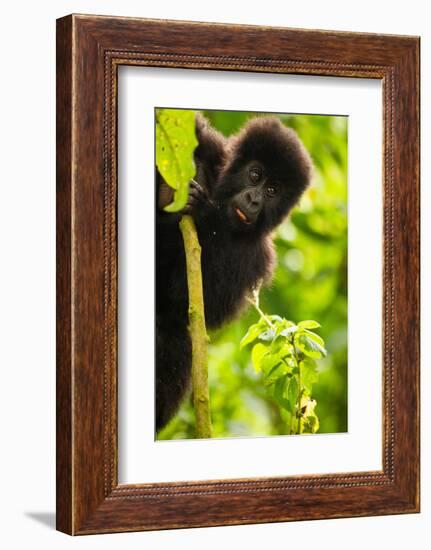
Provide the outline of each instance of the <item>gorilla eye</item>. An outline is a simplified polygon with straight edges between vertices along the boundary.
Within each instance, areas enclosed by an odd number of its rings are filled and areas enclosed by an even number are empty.
[[[249,176],[252,183],[258,183],[261,178],[262,174],[262,173],[259,169],[255,168],[252,168],[249,172]]]
[[[276,195],[276,191],[277,192],[275,187],[269,186],[271,187],[267,187],[266,191],[268,196],[272,197]]]

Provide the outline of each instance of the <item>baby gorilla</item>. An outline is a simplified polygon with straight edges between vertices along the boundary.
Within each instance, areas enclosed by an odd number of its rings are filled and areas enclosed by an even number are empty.
[[[206,324],[210,329],[218,328],[239,313],[247,304],[246,298],[257,285],[270,282],[275,264],[275,254],[271,233],[283,220],[297,202],[309,183],[312,165],[309,155],[293,130],[286,127],[275,117],[258,117],[250,120],[239,134],[226,139],[212,128],[200,114],[196,117],[196,133],[199,144],[195,151],[196,178],[191,182],[188,203],[183,212],[192,215],[195,221],[202,250],[202,269]],[[183,241],[178,226],[179,215],[165,213],[160,209],[171,201],[172,191],[157,172],[159,207],[156,232],[156,430],[163,428],[176,412],[189,387],[191,368],[191,344],[188,332],[188,295]]]

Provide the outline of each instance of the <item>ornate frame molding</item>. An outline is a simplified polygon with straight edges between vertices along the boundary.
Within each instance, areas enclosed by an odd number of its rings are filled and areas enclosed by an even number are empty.
[[[226,25],[176,22],[74,15],[58,20],[57,49],[57,129],[58,287],[57,478],[57,528],[71,534],[275,521],[412,512],[419,510],[419,438],[418,434],[419,302],[419,197],[419,43],[418,38]],[[117,245],[116,218],[117,177],[117,66],[128,65],[356,77],[383,80],[384,125],[384,149],[383,382],[383,471],[198,482],[118,485],[117,470]],[[277,59],[268,53],[278,51]],[[193,38],[182,42],[183,35]]]

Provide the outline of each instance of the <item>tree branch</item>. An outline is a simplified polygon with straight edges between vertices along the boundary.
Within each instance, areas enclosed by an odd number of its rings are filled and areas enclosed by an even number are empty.
[[[183,237],[186,257],[187,276],[189,300],[189,329],[192,345],[192,377],[193,399],[196,421],[196,438],[211,438],[211,425],[208,380],[208,369],[207,362],[208,358],[207,347],[209,338],[206,331],[203,292],[201,264],[201,250],[193,218],[186,214],[181,220],[179,226]]]

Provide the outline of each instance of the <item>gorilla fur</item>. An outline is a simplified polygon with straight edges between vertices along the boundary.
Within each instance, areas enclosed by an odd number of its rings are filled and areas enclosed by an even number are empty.
[[[246,298],[257,285],[270,282],[275,264],[275,254],[271,233],[283,220],[298,201],[310,181],[312,166],[309,155],[293,130],[286,127],[276,117],[258,117],[251,119],[237,135],[227,138],[212,128],[199,113],[196,119],[196,131],[198,146],[195,151],[196,177],[191,183],[188,203],[183,212],[193,215],[202,249],[202,268],[206,324],[209,329],[218,328],[236,316],[246,305]],[[170,202],[171,191],[157,172],[159,205],[156,232],[156,430],[160,431],[175,414],[190,385],[191,359],[191,344],[188,332],[188,299],[184,247],[178,225],[179,215],[164,213],[160,207]]]

